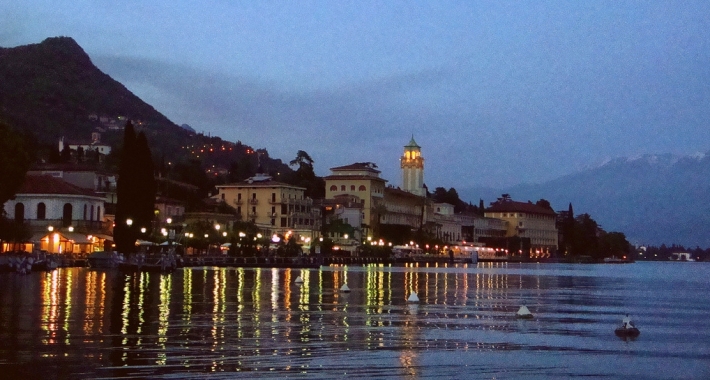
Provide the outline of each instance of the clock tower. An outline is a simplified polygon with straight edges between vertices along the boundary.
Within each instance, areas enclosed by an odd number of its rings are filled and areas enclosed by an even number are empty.
[[[424,181],[423,182],[424,160],[421,155],[421,147],[417,145],[412,135],[410,142],[404,147],[404,154],[400,159],[402,174],[402,190],[406,191],[419,196],[425,196]]]

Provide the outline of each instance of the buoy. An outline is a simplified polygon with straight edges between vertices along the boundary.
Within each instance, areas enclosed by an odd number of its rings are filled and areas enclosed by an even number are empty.
[[[340,289],[341,292],[350,292],[350,288],[346,285],[348,284],[343,284]]]
[[[516,314],[516,315],[518,318],[527,319],[532,319],[533,317],[532,313],[529,310],[524,304],[523,306],[521,306]]]
[[[295,279],[295,283],[303,283],[303,279],[299,276]]]
[[[407,301],[411,303],[417,303],[420,301],[418,296],[416,292],[412,291]]]

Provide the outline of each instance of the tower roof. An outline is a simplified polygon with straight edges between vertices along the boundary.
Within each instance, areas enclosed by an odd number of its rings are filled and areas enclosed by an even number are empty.
[[[410,141],[405,147],[406,148],[421,148],[421,147],[417,145],[416,141],[414,139],[413,134],[412,137]]]

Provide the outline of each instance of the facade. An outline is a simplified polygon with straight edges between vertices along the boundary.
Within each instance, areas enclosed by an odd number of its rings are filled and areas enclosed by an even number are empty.
[[[331,168],[331,175],[325,177],[325,199],[330,200],[342,195],[353,195],[358,197],[362,202],[362,225],[352,227],[368,229],[377,224],[379,219],[379,215],[383,210],[386,180],[380,178],[380,171],[376,169],[376,165],[367,161],[366,163],[356,163],[345,166]]]
[[[217,185],[218,193],[212,198],[220,200],[235,208],[238,219],[251,221],[268,234],[285,234],[290,231],[298,235],[313,239],[315,231],[320,231],[319,214],[313,206],[313,200],[304,196],[305,188],[290,185],[275,181],[269,176],[262,174],[257,175],[244,181],[232,184]]]
[[[27,172],[28,175],[47,175],[61,179],[68,183],[81,188],[92,191],[104,197],[106,203],[112,204],[116,204],[116,183],[117,179],[116,175],[111,174],[98,171],[91,167],[82,165],[72,164],[46,164],[33,168]]]
[[[63,137],[60,140],[58,145],[60,153],[66,147],[72,150],[77,150],[81,147],[85,152],[93,151],[97,152],[101,155],[105,156],[111,153],[111,146],[107,144],[102,144],[100,140],[100,132],[93,132],[92,135],[91,141],[77,142],[71,142],[65,141]]]
[[[27,175],[23,184],[13,199],[6,202],[4,208],[7,215],[16,221],[22,222],[29,226],[34,233],[32,241],[38,249],[44,249],[51,253],[78,252],[88,252],[94,249],[96,241],[96,236],[103,236],[110,231],[110,227],[104,218],[104,199],[100,194],[74,186],[61,179],[48,175]],[[100,243],[95,246],[103,248]]]
[[[526,203],[514,201],[506,197],[504,197],[495,202],[491,203],[490,207],[485,210],[485,216],[500,219],[507,222],[507,226],[506,237],[530,238],[530,255],[533,257],[548,257],[557,250],[558,242],[558,232],[556,224],[556,214],[553,210],[535,205],[531,202]]]
[[[380,222],[383,224],[400,225],[405,225],[409,226],[413,229],[417,229],[422,226],[422,222],[426,216],[426,198],[406,191],[391,187],[385,188],[384,205],[385,212],[381,214]]]
[[[417,145],[412,135],[412,138],[408,144],[404,147],[404,152],[400,160],[400,164],[402,172],[402,190],[406,191],[421,197],[425,197],[426,193],[424,187],[424,160],[421,154],[421,147]]]

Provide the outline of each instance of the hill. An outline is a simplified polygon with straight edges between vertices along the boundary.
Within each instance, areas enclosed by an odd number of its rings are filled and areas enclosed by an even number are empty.
[[[0,48],[0,118],[18,130],[32,133],[40,144],[55,150],[60,136],[71,140],[89,140],[93,132],[100,132],[102,141],[116,148],[121,144],[125,122],[130,119],[138,131],[143,131],[147,136],[153,155],[164,174],[169,175],[169,170],[175,163],[189,162],[191,168],[196,163],[210,175],[210,182],[242,180],[255,173],[258,166],[286,181],[293,180],[293,171],[279,159],[270,158],[266,149],[255,149],[247,144],[227,142],[217,137],[204,136],[188,126],[179,126],[95,66],[88,55],[71,37],[51,37],[39,43],[9,48]],[[197,176],[183,166],[180,180],[204,183],[204,176]],[[200,188],[209,184],[200,183]]]
[[[665,155],[646,155],[641,157],[615,159],[599,167],[583,171],[540,184],[522,184],[506,189],[464,189],[460,191],[463,199],[477,199],[482,198],[488,202],[493,200],[502,193],[509,193],[515,199],[536,201],[541,198],[548,199],[556,210],[566,210],[571,201],[575,214],[588,213],[608,231],[624,232],[632,243],[657,245],[674,243],[690,246],[710,247],[710,159],[710,155],[684,156]]]

